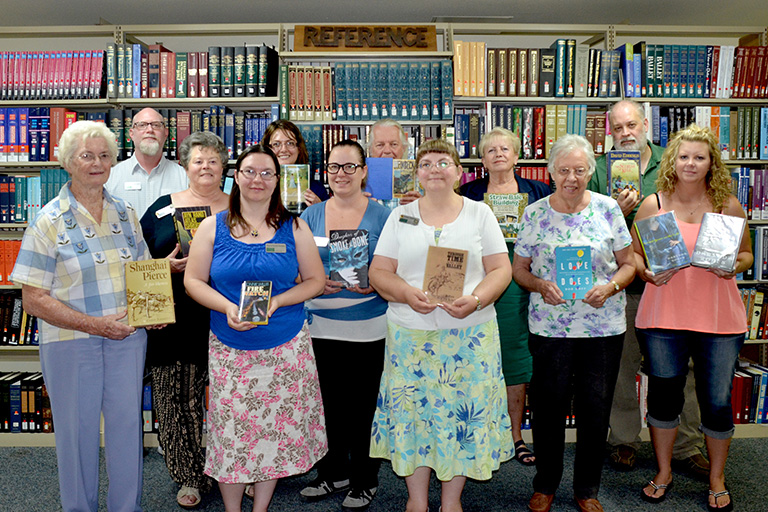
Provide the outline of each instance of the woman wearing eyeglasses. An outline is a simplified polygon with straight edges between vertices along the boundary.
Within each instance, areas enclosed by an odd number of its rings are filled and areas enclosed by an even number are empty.
[[[295,124],[286,120],[276,120],[267,127],[261,141],[263,145],[270,147],[277,157],[281,165],[292,164],[310,164],[307,148],[301,132]],[[307,206],[326,200],[329,196],[322,182],[314,179],[310,169],[310,189],[304,192],[304,199]]]
[[[311,315],[310,332],[316,357],[326,418],[329,452],[317,465],[318,477],[301,491],[301,496],[310,501],[323,499],[337,492],[349,490],[343,504],[344,508],[355,509],[367,507],[377,491],[380,460],[369,457],[370,431],[383,364],[387,303],[368,285],[368,267],[390,210],[363,195],[367,174],[364,149],[356,141],[344,140],[333,147],[327,159],[326,170],[333,197],[304,211],[301,218],[305,220],[314,234],[327,276],[324,294],[307,302],[306,306]],[[349,241],[339,230],[349,230]]]
[[[327,451],[323,409],[311,341],[305,320],[304,301],[322,293],[325,285],[325,274],[311,232],[305,223],[286,210],[280,196],[278,159],[269,148],[259,145],[247,148],[237,160],[235,178],[228,209],[204,220],[197,231],[187,264],[184,284],[191,297],[211,311],[209,349],[209,415],[205,473],[218,481],[226,512],[239,512],[246,483],[254,483],[254,512],[266,512],[278,479],[308,471]],[[271,281],[271,297],[267,311],[268,325],[257,325],[239,320],[238,307],[242,283],[248,280]]]
[[[536,475],[533,481],[534,492],[528,507],[533,512],[546,512],[550,509],[562,477],[566,416],[570,414],[571,397],[575,405],[577,440],[573,487],[576,504],[581,511],[598,512],[603,510],[597,499],[610,412],[626,328],[624,288],[632,281],[635,271],[630,235],[617,202],[609,197],[589,192],[586,187],[595,168],[594,152],[588,141],[582,136],[568,135],[557,140],[551,149],[548,169],[557,186],[554,193],[527,206],[515,247],[513,273],[515,281],[530,294],[528,323],[530,332],[529,347],[534,362],[530,389],[533,414],[533,438],[536,449]]]
[[[443,512],[461,512],[461,496],[467,477],[487,481],[502,462],[512,458],[513,447],[500,354],[499,336],[493,304],[510,283],[511,267],[504,238],[495,217],[488,206],[458,195],[453,188],[462,172],[455,146],[441,140],[430,140],[419,147],[416,160],[419,181],[426,192],[422,198],[394,209],[382,232],[370,270],[372,285],[389,304],[387,313],[388,325],[384,369],[372,429],[371,456],[389,459],[396,474],[405,478],[409,494],[406,512],[425,512],[428,508],[428,490],[432,470],[442,483],[441,504]],[[456,282],[459,297],[439,300],[440,288],[430,287],[432,293],[425,293],[426,262],[431,246],[466,251],[463,261],[465,278]],[[440,268],[461,264],[462,252],[439,263]]]

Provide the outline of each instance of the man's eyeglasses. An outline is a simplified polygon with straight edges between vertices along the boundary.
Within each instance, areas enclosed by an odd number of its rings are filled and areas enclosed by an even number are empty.
[[[164,122],[155,121],[153,122],[135,122],[133,125],[134,128],[140,130],[144,130],[151,126],[155,130],[159,130],[165,127]]]

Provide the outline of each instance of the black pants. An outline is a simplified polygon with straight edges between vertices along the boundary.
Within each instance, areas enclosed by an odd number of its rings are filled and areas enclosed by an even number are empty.
[[[536,456],[537,473],[533,481],[534,491],[554,495],[562,479],[565,438],[565,420],[573,396],[575,407],[577,437],[573,486],[575,495],[580,498],[596,498],[599,490],[607,434],[612,401],[623,345],[624,334],[613,336],[589,338],[546,338],[531,333],[528,344],[533,358],[533,373],[530,387],[533,416],[532,425]]]
[[[335,481],[350,479],[353,489],[364,489],[377,486],[380,460],[369,457],[372,424],[383,366],[385,339],[372,342],[354,342],[326,339],[313,339],[313,347],[316,359],[324,409],[329,449],[328,453],[316,466],[320,478]]]

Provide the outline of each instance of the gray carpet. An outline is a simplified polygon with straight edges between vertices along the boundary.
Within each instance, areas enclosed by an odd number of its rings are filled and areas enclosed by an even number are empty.
[[[43,512],[60,511],[54,448],[0,448],[0,512]],[[664,504],[651,505],[644,502],[638,497],[643,482],[655,474],[650,443],[645,443],[639,453],[637,470],[629,473],[619,473],[605,466],[600,499],[606,511],[649,512],[706,511],[707,484],[679,474],[675,475],[675,485]],[[768,439],[734,439],[727,468],[728,483],[734,496],[735,509],[744,512],[768,512]],[[464,492],[463,503],[465,511],[488,512],[525,511],[531,492],[531,482],[535,470],[511,461],[504,464],[489,482],[469,482]],[[168,475],[162,457],[153,449],[145,456],[143,508],[145,512],[181,511],[175,502],[177,488]],[[344,496],[339,495],[318,503],[306,504],[299,499],[298,491],[315,475],[311,474],[285,479],[279,484],[269,512],[303,511],[310,512],[339,511]],[[379,493],[370,508],[369,512],[404,511],[407,497],[405,483],[393,474],[386,462],[381,468]],[[574,444],[568,444],[566,450],[565,475],[553,507],[554,511],[575,511],[571,490]],[[218,490],[212,491],[197,510],[203,512],[223,511],[223,505]],[[437,512],[439,504],[439,483],[433,479],[430,495],[430,511]],[[105,511],[106,479],[102,462],[101,510]],[[243,511],[249,511],[252,503],[244,500]]]

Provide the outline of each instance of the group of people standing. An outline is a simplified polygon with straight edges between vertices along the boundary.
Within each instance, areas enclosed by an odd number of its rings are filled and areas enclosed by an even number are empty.
[[[732,195],[713,132],[692,125],[678,133],[665,151],[646,141],[647,122],[639,104],[624,100],[613,106],[609,115],[616,148],[641,150],[644,200],[627,190],[616,201],[605,195],[604,158],[597,160],[586,138],[568,134],[553,145],[548,166],[556,190],[514,174],[521,143],[513,132],[494,127],[478,143],[487,177],[456,187],[463,171],[455,146],[441,140],[428,140],[416,150],[415,166],[422,192],[411,192],[392,213],[366,194],[366,150],[354,140],[340,141],[325,158],[330,196],[317,187],[305,193],[306,208],[300,218],[285,209],[280,194],[280,166],[309,161],[301,132],[287,120],[272,123],[260,144],[248,148],[236,159],[233,189],[228,196],[219,188],[228,157],[222,140],[209,133],[193,133],[179,146],[180,167],[161,156],[168,131],[156,110],[146,108],[133,117],[134,156],[113,168],[117,151],[112,133],[102,124],[82,120],[66,130],[60,143],[60,161],[72,179],[27,228],[11,279],[21,285],[25,309],[42,320],[40,357],[56,423],[61,499],[65,511],[98,509],[99,416],[104,414],[110,511],[141,511],[141,394],[145,360],[152,376],[160,443],[182,507],[194,508],[217,480],[226,512],[240,511],[245,494],[253,499],[253,512],[266,512],[279,479],[317,468],[317,478],[300,491],[304,499],[317,500],[345,491],[344,509],[365,509],[377,494],[380,459],[388,459],[408,488],[407,512],[425,512],[432,471],[441,482],[441,512],[459,512],[466,479],[486,480],[508,459],[536,467],[530,511],[549,512],[563,474],[564,420],[572,398],[579,415],[573,488],[576,504],[582,512],[602,511],[598,498],[604,445],[610,429],[611,463],[630,469],[634,460],[640,418],[637,403],[621,404],[644,353],[649,374],[648,418],[659,471],[639,493],[646,502],[662,502],[672,484],[671,463],[680,414],[693,400],[685,395],[686,379],[694,383],[708,452],[709,510],[731,511],[734,502],[725,487],[724,468],[731,436],[730,385],[746,323],[734,276],[753,263],[747,233],[732,273],[691,268],[654,274],[645,268],[641,246],[630,229],[633,220],[673,210],[690,252],[705,212],[745,216]],[[125,324],[124,262],[152,258],[170,259],[177,323],[138,330]],[[330,280],[330,235],[337,230],[363,230],[367,236],[368,287]],[[466,251],[463,293],[451,302],[437,301],[422,289],[430,246]],[[582,300],[568,300],[558,285],[556,255],[560,247],[583,247],[590,255],[593,285]],[[492,210],[482,203],[484,194],[528,194],[528,204],[516,242],[506,242]],[[244,280],[272,281],[267,326],[239,320],[238,298]],[[372,126],[367,156],[403,158],[409,142],[398,123],[385,120]],[[179,254],[172,220],[175,207],[210,206],[211,214],[198,228],[188,258]],[[526,387],[530,381],[535,456],[521,436]],[[209,386],[207,447],[203,448],[202,429],[206,381]],[[700,466],[701,454],[696,446],[681,459]],[[633,307],[639,278],[646,283],[635,314]],[[620,415],[635,416],[628,426],[619,422]]]

